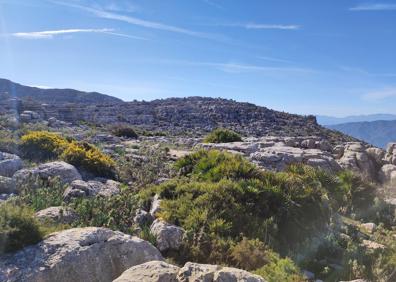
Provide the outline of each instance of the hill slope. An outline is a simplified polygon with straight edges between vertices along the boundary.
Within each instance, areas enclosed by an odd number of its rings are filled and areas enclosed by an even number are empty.
[[[123,102],[120,99],[107,95],[95,92],[85,92],[72,89],[43,89],[35,87],[26,86],[13,82],[9,80],[0,78],[0,94],[8,93],[9,95],[23,99],[30,98],[34,99],[36,101],[44,103],[114,103]]]
[[[336,130],[357,138],[361,139],[375,146],[385,148],[388,142],[396,142],[396,120],[392,121],[381,121],[365,122],[347,123],[335,125],[328,126],[328,128]]]

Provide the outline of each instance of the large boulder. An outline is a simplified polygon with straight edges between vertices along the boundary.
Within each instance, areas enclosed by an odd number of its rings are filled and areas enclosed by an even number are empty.
[[[81,180],[82,178],[80,174],[74,166],[65,162],[61,161],[56,161],[54,162],[49,162],[30,169],[23,169],[18,171],[13,175],[13,179],[15,180],[18,192],[22,189],[27,185],[33,188],[32,183],[38,180],[48,181],[57,178],[63,184],[68,184],[75,180]]]
[[[177,226],[168,223],[157,218],[150,226],[150,232],[155,236],[158,249],[162,252],[162,251],[173,250],[178,250],[181,246],[183,239],[184,234],[184,230]]]
[[[54,222],[62,224],[70,224],[77,220],[79,217],[77,213],[72,209],[67,207],[57,206],[55,207],[50,207],[40,211],[36,212],[35,216],[38,220],[46,222],[47,221]]]
[[[362,143],[358,142],[350,142],[346,144],[344,151],[343,156],[337,161],[342,168],[353,171],[360,174],[364,177],[370,180],[375,180],[377,176],[377,164],[370,156],[366,151],[365,147]]]
[[[182,282],[193,281],[200,282],[198,281],[207,282],[266,282],[263,278],[257,275],[254,275],[246,271],[234,268],[218,266],[219,265],[213,265],[193,263],[186,263],[182,268],[160,261],[154,261],[146,263],[131,268],[126,271],[113,282],[133,282],[137,281],[152,282]]]
[[[13,254],[7,255],[0,258],[0,281],[4,281],[15,282],[19,281],[64,282],[87,281],[108,282],[118,277],[124,271],[133,266],[154,260],[161,260],[163,259],[158,250],[149,243],[141,239],[117,232],[105,228],[90,227],[86,228],[77,228],[55,233],[49,236],[43,241],[35,245],[27,247]]]
[[[21,159],[16,155],[3,152],[0,152],[0,176],[2,176],[11,177],[14,173],[22,168],[23,164]]]
[[[75,180],[65,189],[63,196],[65,202],[68,202],[75,198],[99,196],[108,197],[119,194],[120,190],[121,183],[111,180],[107,180],[102,182],[98,181],[87,181],[87,182],[80,180]]]

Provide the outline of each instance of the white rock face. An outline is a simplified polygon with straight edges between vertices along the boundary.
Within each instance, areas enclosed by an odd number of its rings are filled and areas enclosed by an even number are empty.
[[[390,164],[385,164],[381,169],[379,173],[379,178],[380,182],[386,185],[391,186],[396,186],[396,165]]]
[[[190,281],[201,282],[265,282],[265,280],[258,275],[254,275],[246,271],[234,268],[203,264],[193,263],[186,263],[184,267],[180,268],[161,261],[152,261],[141,265],[135,266],[127,270],[118,278],[113,282],[134,282],[138,281],[151,282],[185,282]]]
[[[184,230],[177,226],[168,223],[157,218],[152,224],[150,228],[151,233],[156,237],[157,246],[160,251],[174,250],[178,250],[181,246],[184,234]]]
[[[42,164],[37,167],[29,169],[23,169],[16,172],[13,176],[16,183],[17,189],[19,191],[26,185],[30,184],[36,180],[36,179],[47,180],[58,178],[61,183],[66,184],[70,183],[75,180],[81,180],[82,178],[80,174],[74,166],[62,161],[56,161]]]
[[[16,155],[3,152],[0,152],[0,176],[11,177],[14,173],[22,168],[23,164],[21,159]]]
[[[391,164],[392,164],[396,165],[396,143],[389,143],[387,146],[387,150],[385,158],[385,160]]]
[[[43,210],[38,211],[35,215],[38,220],[43,221],[51,221],[63,224],[69,224],[73,222],[78,219],[78,215],[73,209],[66,207],[58,206],[56,207],[50,207]]]
[[[163,259],[158,250],[149,243],[136,237],[129,236],[120,232],[115,232],[105,228],[87,227],[89,228],[77,228],[59,232],[52,234],[43,241],[35,245],[27,247],[22,250],[10,255],[4,256],[0,258],[0,281],[18,282],[21,281],[58,282],[70,282],[83,281],[108,282],[118,277],[124,271],[130,267],[154,260],[161,260]]]
[[[150,211],[151,217],[152,215],[155,219],[157,213],[161,210],[160,206],[161,202],[161,199],[160,199],[158,194],[156,194],[153,199],[152,203],[151,204]]]
[[[75,198],[99,196],[108,197],[119,194],[120,190],[121,183],[112,180],[108,180],[104,183],[97,181],[90,181],[86,182],[82,180],[74,180],[66,189],[63,195],[64,201],[67,202]]]

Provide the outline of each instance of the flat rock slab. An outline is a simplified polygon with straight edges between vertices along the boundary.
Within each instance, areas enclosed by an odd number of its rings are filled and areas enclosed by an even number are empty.
[[[118,277],[124,271],[133,266],[154,260],[163,260],[162,256],[156,248],[146,241],[138,238],[104,228],[90,227],[85,228],[75,228],[51,234],[46,239],[39,243],[25,248],[13,254],[6,255],[0,258],[0,281],[19,282],[19,281],[40,282],[72,282],[81,281],[88,282],[92,281],[99,282],[109,282]]]

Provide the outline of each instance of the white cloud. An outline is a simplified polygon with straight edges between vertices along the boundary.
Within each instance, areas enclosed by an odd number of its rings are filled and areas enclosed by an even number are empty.
[[[361,4],[351,8],[348,10],[355,11],[385,11],[396,10],[396,4],[377,3],[371,3],[369,4]]]
[[[215,24],[215,26],[232,27],[238,27],[248,29],[269,30],[297,30],[302,29],[300,25],[291,24],[293,25],[277,24],[268,24],[248,23],[221,23],[219,24]]]
[[[107,11],[102,9],[98,9],[91,7],[75,4],[65,3],[67,2],[52,1],[52,3],[58,4],[71,7],[80,9],[88,12],[100,18],[108,19],[113,20],[120,21],[134,25],[143,27],[151,29],[161,30],[171,32],[185,34],[191,36],[199,37],[204,38],[212,38],[214,36],[206,33],[198,32],[183,28],[171,25],[164,24],[159,22],[144,20],[136,17],[124,15],[112,12]]]
[[[396,87],[388,87],[390,88],[386,88],[369,92],[362,96],[364,100],[372,101],[376,101],[394,97],[396,97]]]
[[[73,29],[51,30],[46,31],[24,32],[20,32],[12,33],[11,35],[15,37],[26,39],[50,39],[55,37],[56,36],[68,34],[83,33],[99,33],[112,35],[125,37],[137,39],[144,39],[144,38],[132,36],[124,34],[114,32],[114,30],[112,29],[105,28],[101,29]]]
[[[260,56],[258,58],[262,60],[274,62],[287,63],[291,63],[293,62],[288,60],[276,58],[272,57]]]

